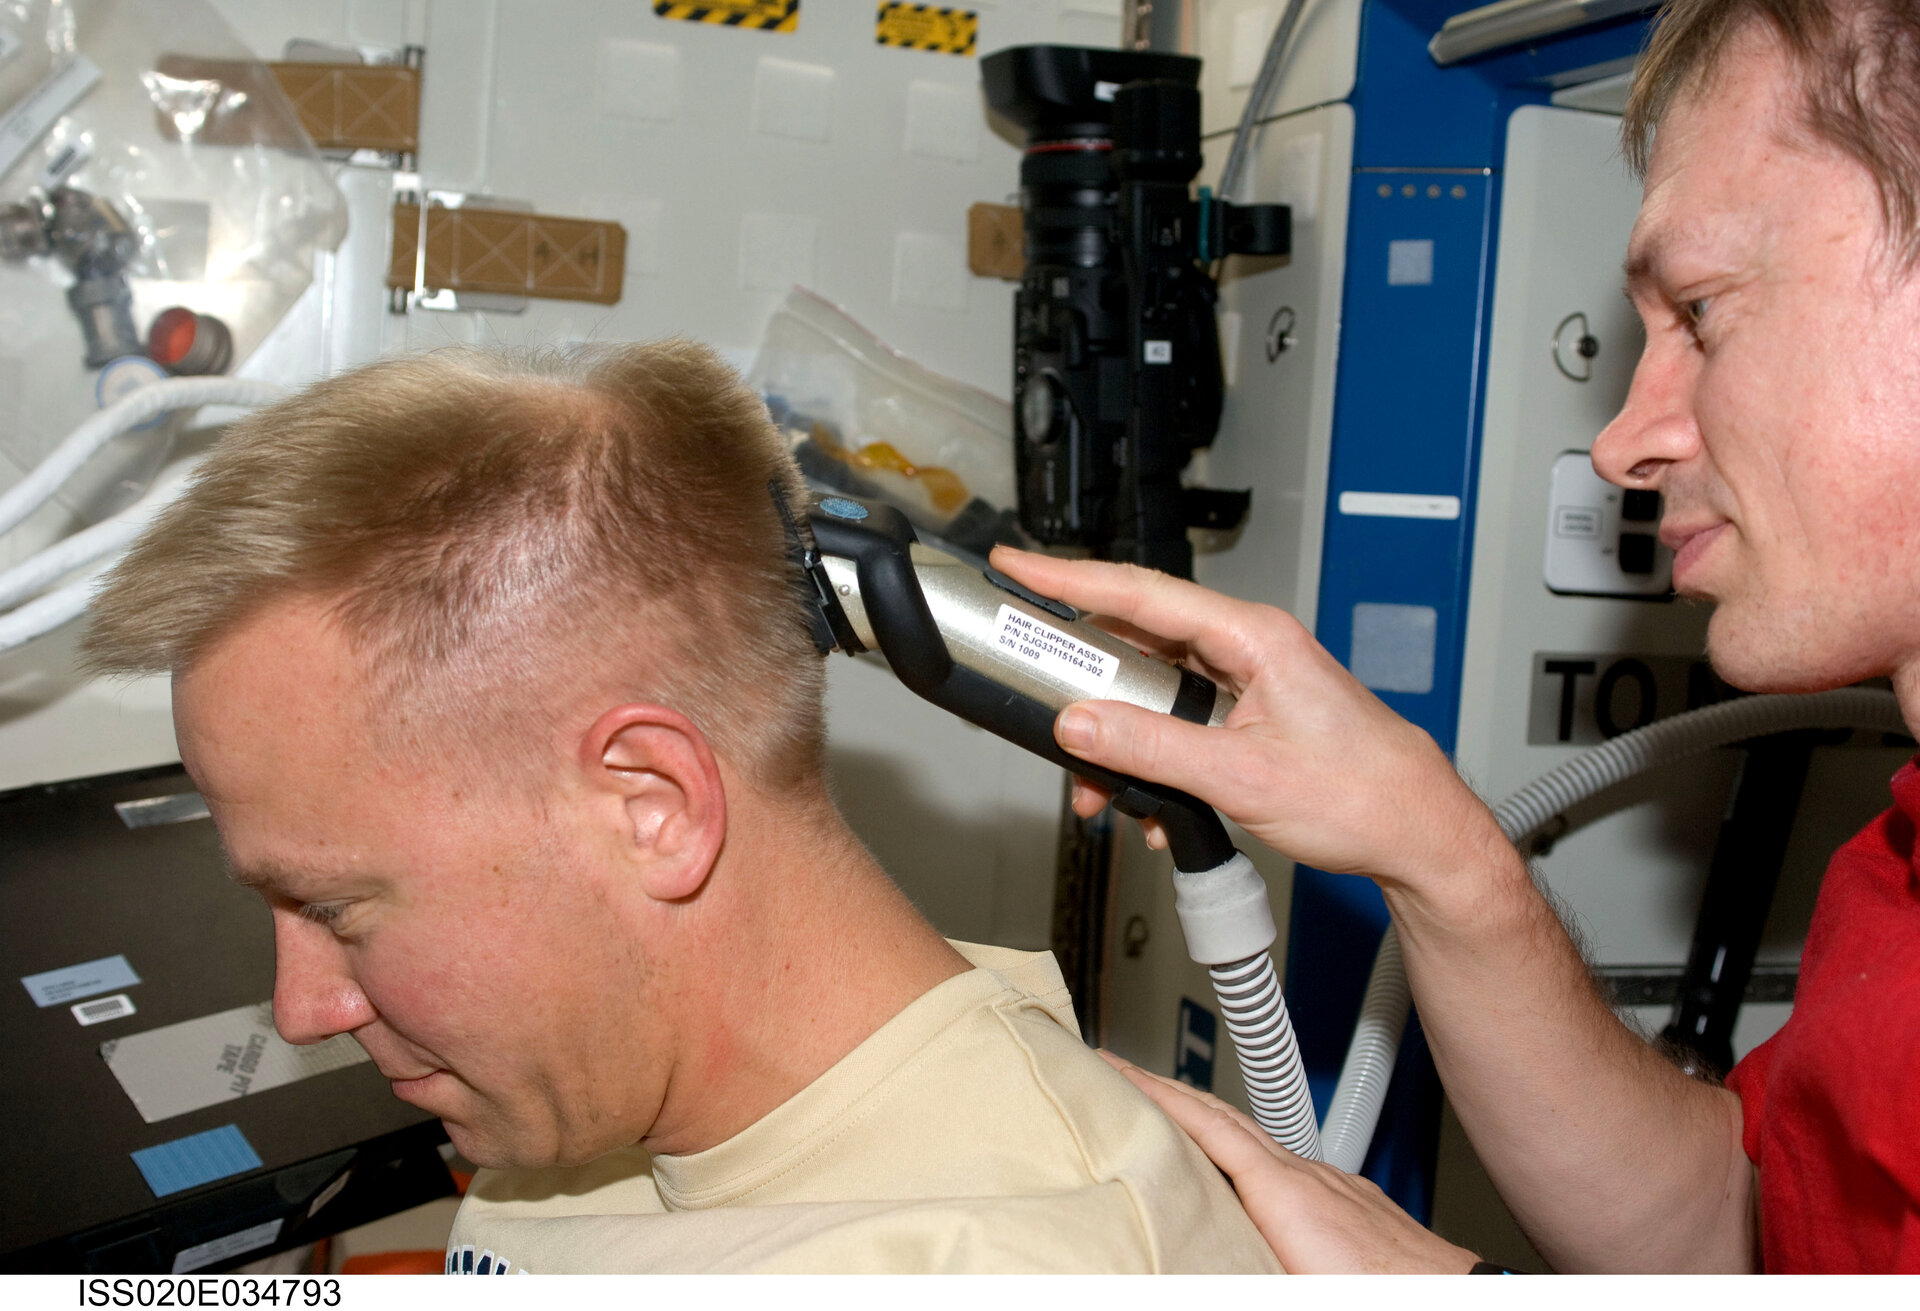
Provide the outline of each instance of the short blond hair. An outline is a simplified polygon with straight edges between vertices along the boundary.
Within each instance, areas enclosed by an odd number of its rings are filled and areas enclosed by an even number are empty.
[[[1920,0],[1669,0],[1658,16],[1633,78],[1623,123],[1623,145],[1630,165],[1644,175],[1659,123],[1682,94],[1699,93],[1709,85],[1734,37],[1758,21],[1781,41],[1796,72],[1797,122],[1808,135],[1859,161],[1871,174],[1879,194],[1885,233],[1891,253],[1907,268],[1920,261]]]
[[[368,661],[377,695],[463,718],[527,708],[528,698],[590,678],[625,698],[669,705],[699,724],[719,752],[771,789],[818,780],[823,749],[823,667],[806,626],[770,482],[798,506],[805,486],[762,401],[711,350],[685,340],[512,354],[461,348],[389,358],[328,379],[233,424],[204,458],[188,491],[159,517],[103,582],[81,650],[91,672],[125,675],[183,671],[264,605],[302,595],[321,598]]]

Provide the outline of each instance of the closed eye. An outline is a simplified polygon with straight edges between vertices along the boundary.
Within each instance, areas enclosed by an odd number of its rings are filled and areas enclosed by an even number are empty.
[[[345,908],[343,903],[304,903],[299,906],[297,913],[303,918],[324,926],[329,926],[336,922]]]

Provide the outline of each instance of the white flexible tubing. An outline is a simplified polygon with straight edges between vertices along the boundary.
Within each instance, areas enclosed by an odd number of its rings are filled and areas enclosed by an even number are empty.
[[[1209,968],[1210,977],[1232,1042],[1252,1114],[1268,1135],[1287,1150],[1310,1159],[1321,1159],[1321,1142],[1304,1067],[1269,952],[1263,950],[1251,957]]]
[[[1325,1161],[1350,1174],[1359,1172],[1376,1129],[1410,1009],[1410,993],[1396,931],[1391,924],[1382,935],[1348,1053],[1326,1117],[1322,1138]]]
[[[10,608],[37,593],[71,571],[107,555],[115,554],[127,547],[151,519],[153,511],[159,507],[149,495],[129,510],[59,541],[18,565],[0,573],[0,612]]]
[[[1806,695],[1766,695],[1739,698],[1662,720],[1599,745],[1533,781],[1494,808],[1503,833],[1517,843],[1533,835],[1552,817],[1618,783],[1657,766],[1750,738],[1791,730],[1846,728],[1909,734],[1896,698],[1889,690],[1846,688]]]
[[[209,404],[256,406],[272,403],[284,395],[283,389],[267,383],[223,377],[163,379],[141,387],[82,423],[27,475],[0,496],[0,534],[11,530],[44,504],[91,457],[115,437],[163,412]]]
[[[78,616],[90,603],[95,585],[107,566],[103,566],[88,576],[40,597],[0,617],[0,653],[4,653],[44,635]]]
[[[1581,754],[1519,790],[1493,809],[1503,833],[1516,843],[1524,842],[1556,815],[1640,773],[1746,739],[1793,730],[1846,728],[1909,734],[1894,694],[1878,689],[1847,688],[1807,695],[1771,695],[1744,697],[1675,716],[1622,735]],[[1359,1170],[1376,1129],[1411,1000],[1395,929],[1390,925],[1382,938],[1349,1052],[1322,1131],[1327,1161],[1350,1173]]]
[[[156,487],[134,505],[110,519],[68,537],[0,575],[0,612],[84,564],[103,561],[86,576],[0,616],[0,654],[39,638],[77,617],[89,604],[98,581],[157,514],[186,488],[192,465],[188,465]]]
[[[162,509],[183,491],[198,459],[174,468],[134,504],[110,518],[63,539],[0,574],[0,612],[12,607],[83,565],[117,553],[128,547]]]

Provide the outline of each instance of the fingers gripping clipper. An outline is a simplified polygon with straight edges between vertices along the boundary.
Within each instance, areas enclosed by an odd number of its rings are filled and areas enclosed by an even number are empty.
[[[877,651],[910,690],[966,720],[1111,790],[1116,810],[1163,826],[1175,862],[1176,904],[1192,958],[1210,967],[1256,1117],[1284,1147],[1318,1157],[1318,1134],[1303,1072],[1268,951],[1276,935],[1265,883],[1231,841],[1213,808],[1186,792],[1102,769],[1067,754],[1054,740],[1054,719],[1069,703],[1090,699],[1119,700],[1202,725],[1221,727],[1234,704],[1234,698],[1205,677],[1146,654],[1080,618],[1072,608],[920,542],[904,514],[884,504],[828,495],[797,519],[776,485],[769,485],[786,527],[790,554],[804,576],[806,613],[820,653]]]

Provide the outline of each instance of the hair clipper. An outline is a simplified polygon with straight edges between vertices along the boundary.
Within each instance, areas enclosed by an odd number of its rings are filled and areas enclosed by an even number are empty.
[[[809,621],[821,653],[877,651],[914,693],[991,732],[1112,790],[1114,807],[1127,815],[1161,821],[1181,869],[1212,869],[1234,851],[1211,809],[1184,792],[1109,772],[1067,754],[1054,740],[1054,719],[1069,703],[1089,699],[1116,699],[1203,725],[1220,726],[1234,705],[1234,698],[1200,675],[1147,654],[1080,618],[1073,608],[920,542],[907,518],[891,506],[831,494],[808,510],[804,530],[781,501],[795,555],[810,587]]]

